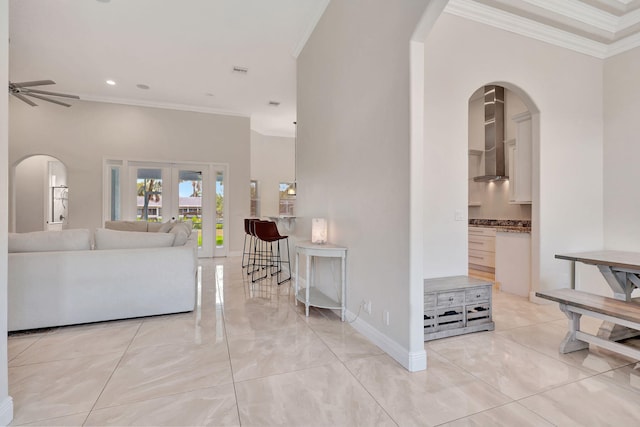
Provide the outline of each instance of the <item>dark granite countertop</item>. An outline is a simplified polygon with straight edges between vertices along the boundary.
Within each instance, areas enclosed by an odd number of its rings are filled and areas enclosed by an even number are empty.
[[[531,220],[505,220],[483,219],[469,219],[469,226],[474,227],[494,228],[498,231],[504,232],[525,233],[531,233]]]

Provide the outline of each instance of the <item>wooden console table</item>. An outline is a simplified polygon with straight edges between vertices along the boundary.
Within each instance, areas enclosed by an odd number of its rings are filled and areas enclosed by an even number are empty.
[[[296,267],[295,288],[296,306],[298,301],[304,303],[306,316],[309,316],[309,307],[313,306],[321,308],[340,310],[342,322],[345,318],[346,274],[346,256],[347,248],[328,243],[324,244],[315,244],[307,241],[297,243],[296,248]],[[315,257],[323,257],[340,258],[341,262],[341,294],[338,301],[331,298],[318,290],[314,287],[315,271]],[[306,286],[303,291],[299,285],[299,258],[301,254],[306,256]]]

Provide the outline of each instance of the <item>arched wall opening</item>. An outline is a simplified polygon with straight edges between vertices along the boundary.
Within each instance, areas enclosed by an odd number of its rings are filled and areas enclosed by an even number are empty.
[[[526,262],[529,266],[529,276],[528,283],[502,283],[501,289],[533,300],[539,277],[539,219],[540,145],[540,112],[536,103],[524,88],[510,81],[487,81],[469,96],[469,118],[467,125],[469,136],[469,169],[468,184],[469,202],[468,219],[530,220],[532,227],[529,254]],[[483,126],[484,115],[480,118],[478,110],[484,103],[483,89],[489,86],[500,86],[505,89],[504,100],[504,158],[510,170],[506,175],[515,174],[507,180],[487,183],[474,182],[472,174],[475,169],[484,170],[483,155],[479,152],[484,150],[484,133],[478,136],[478,125]],[[530,141],[526,141],[523,148],[529,152],[524,156],[529,165],[522,163],[522,155],[518,155],[521,165],[514,167],[515,160],[513,150],[522,142],[515,140],[520,137],[518,127],[523,116],[527,117]],[[521,181],[530,180],[528,192],[522,199],[516,192],[515,186],[518,175]],[[500,282],[500,273],[495,266],[495,280]],[[519,174],[524,170],[526,177]],[[496,259],[500,258],[500,254],[496,253]]]
[[[64,163],[58,158],[45,154],[38,154],[24,157],[11,166],[10,181],[9,231],[22,233],[35,231],[56,230],[66,228],[68,221],[69,202],[68,198],[67,169]]]

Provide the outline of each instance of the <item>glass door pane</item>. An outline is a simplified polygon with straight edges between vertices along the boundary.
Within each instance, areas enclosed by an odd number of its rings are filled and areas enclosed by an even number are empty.
[[[216,174],[216,248],[224,248],[224,180],[224,175],[222,171],[217,171]]]
[[[178,188],[179,197],[178,206],[178,218],[182,221],[191,220],[193,224],[193,232],[197,232],[198,249],[203,246],[203,223],[202,218],[203,198],[202,171],[179,170]]]
[[[152,222],[162,222],[162,169],[137,168],[137,211],[136,220]]]

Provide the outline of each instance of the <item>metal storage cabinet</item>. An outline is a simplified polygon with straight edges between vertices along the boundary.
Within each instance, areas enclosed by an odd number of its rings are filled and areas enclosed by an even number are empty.
[[[467,276],[455,276],[424,280],[424,341],[474,332],[494,330],[495,326],[492,317],[492,282],[472,278]]]

